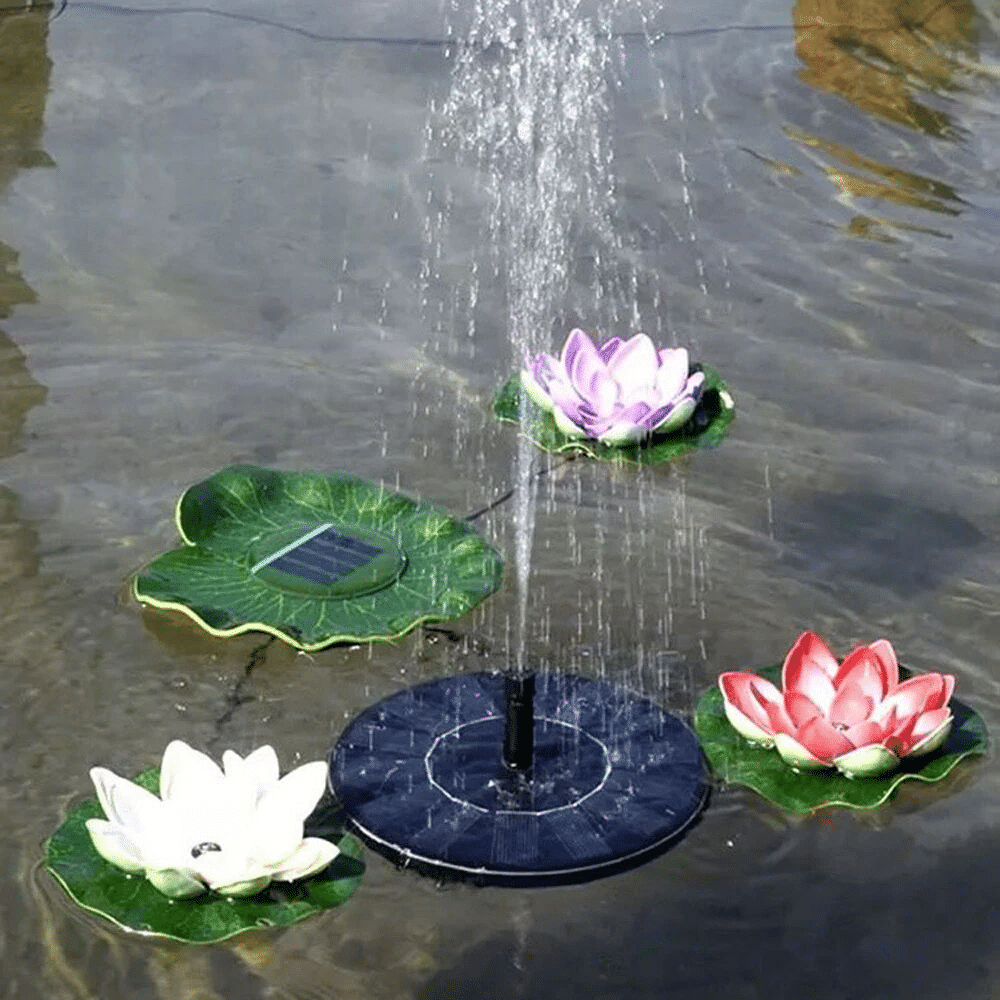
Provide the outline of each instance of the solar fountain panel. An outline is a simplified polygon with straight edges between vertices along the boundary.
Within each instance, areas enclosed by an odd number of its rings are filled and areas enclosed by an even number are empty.
[[[329,586],[357,571],[381,555],[383,550],[366,542],[345,535],[335,530],[331,523],[320,526],[266,558],[252,568],[252,572],[256,573],[267,566],[296,577],[308,580],[322,586]]]

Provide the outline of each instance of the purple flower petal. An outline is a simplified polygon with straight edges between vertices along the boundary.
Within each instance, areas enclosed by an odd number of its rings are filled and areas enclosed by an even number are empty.
[[[550,354],[542,353],[530,359],[526,367],[536,381],[543,389],[547,388],[548,383],[554,379],[566,378],[560,361]]]
[[[583,402],[575,391],[563,381],[553,381],[549,386],[549,395],[553,404],[553,413],[562,431],[568,434],[573,433],[564,426],[561,417],[568,422],[569,426],[576,429],[574,436],[589,436],[586,430],[586,415],[583,408]]]
[[[614,336],[608,340],[605,344],[601,346],[598,353],[603,361],[608,365],[624,342],[620,337]]]
[[[563,348],[560,360],[562,366],[567,373],[571,373],[576,362],[577,355],[583,350],[597,356],[597,349],[587,333],[581,329],[575,328],[570,334]]]
[[[585,345],[581,345],[574,353],[572,363],[567,369],[569,380],[575,390],[585,399],[590,399],[595,381],[605,375],[610,378],[606,366],[600,357],[596,349],[588,340]]]
[[[621,387],[623,399],[634,399],[638,396],[647,395],[646,388],[653,386],[659,364],[659,359],[655,348],[649,337],[644,334],[638,334],[621,346],[608,365],[609,370]]]
[[[628,444],[642,439],[650,434],[650,429],[645,422],[653,411],[649,405],[643,402],[638,402],[623,408],[615,414],[613,421],[609,421],[609,425],[600,435],[600,440],[604,443],[615,445]]]
[[[658,410],[650,416],[651,432],[662,433],[668,433],[681,427],[690,419],[697,406],[697,401],[690,396],[684,395],[667,407]],[[658,420],[652,422],[656,414],[661,414]]]
[[[597,414],[608,416],[614,413],[618,406],[620,399],[620,390],[618,384],[603,366],[592,374],[589,383],[586,387],[578,387],[578,389]]]

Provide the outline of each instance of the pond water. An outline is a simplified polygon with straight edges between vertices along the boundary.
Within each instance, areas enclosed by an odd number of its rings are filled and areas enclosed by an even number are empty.
[[[0,704],[0,969],[9,998],[567,998],[984,997],[1000,990],[1000,780],[992,758],[965,763],[942,785],[903,789],[881,810],[792,817],[741,788],[716,788],[705,816],[672,851],[633,872],[575,887],[525,891],[437,885],[369,854],[363,887],[347,905],[287,930],[205,949],[138,942],[74,911],[41,864],[44,840],[84,793],[96,762],[127,774],[155,763],[173,736],[218,753],[273,742],[284,764],[322,756],[348,719],[378,699],[426,678],[503,666],[519,629],[515,577],[469,618],[394,643],[303,655],[254,635],[216,641],[173,615],[141,610],[126,594],[133,572],[176,540],[172,504],[185,486],[230,463],[338,469],[385,482],[464,515],[510,489],[517,434],[488,415],[490,395],[514,365],[502,279],[489,243],[490,203],[474,165],[441,139],[459,37],[476,18],[429,0],[217,1],[211,9],[170,0],[126,6],[72,1],[60,10],[17,3],[0,15],[0,487],[2,700]],[[527,657],[553,668],[615,678],[684,713],[719,671],[777,663],[803,627],[816,628],[839,652],[886,635],[909,667],[954,672],[959,694],[1000,733],[1000,473],[996,246],[1000,235],[1000,8],[988,0],[763,0],[702,5],[634,0],[614,10],[601,140],[611,152],[607,232],[575,241],[550,342],[578,323],[603,335],[641,329],[716,365],[733,388],[739,415],[724,446],[657,469],[542,460],[524,632]],[[516,505],[503,502],[476,522],[513,564]]]

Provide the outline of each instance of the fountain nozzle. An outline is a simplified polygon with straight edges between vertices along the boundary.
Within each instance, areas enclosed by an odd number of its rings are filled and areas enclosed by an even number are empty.
[[[530,772],[533,758],[533,735],[535,679],[534,674],[505,676],[505,725],[503,751],[503,760],[508,767],[523,773]]]

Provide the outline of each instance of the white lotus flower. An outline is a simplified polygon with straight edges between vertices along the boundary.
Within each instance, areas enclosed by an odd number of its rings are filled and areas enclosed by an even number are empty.
[[[326,764],[320,760],[300,766],[279,779],[278,757],[272,746],[263,746],[244,758],[228,749],[223,756],[223,767],[178,739],[165,749],[160,775],[160,797],[100,766],[89,771],[107,820],[91,819],[86,824],[95,848],[108,862],[130,873],[144,875],[159,891],[172,898],[189,898],[210,889],[226,896],[251,896],[273,881],[294,881],[324,869],[340,851],[331,841],[303,836],[304,822],[322,796],[326,779]]]

